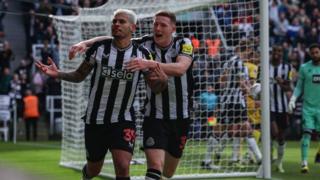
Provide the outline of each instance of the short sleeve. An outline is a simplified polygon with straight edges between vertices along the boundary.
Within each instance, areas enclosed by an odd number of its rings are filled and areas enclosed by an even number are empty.
[[[180,44],[180,48],[179,55],[183,55],[188,56],[192,58],[193,58],[193,48],[191,40],[187,38],[183,38]]]
[[[94,64],[95,62],[95,61],[97,54],[98,48],[103,44],[109,43],[107,42],[112,40],[108,39],[108,40],[104,40],[95,42],[86,52],[85,55],[85,61],[90,62],[88,63]]]

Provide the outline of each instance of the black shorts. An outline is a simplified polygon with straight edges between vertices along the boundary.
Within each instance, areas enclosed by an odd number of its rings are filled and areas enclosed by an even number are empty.
[[[128,152],[133,153],[135,140],[136,136],[136,130],[134,122],[118,122],[120,123],[106,124],[99,125],[93,124],[85,124],[85,144],[87,160],[92,162],[96,162],[104,159],[106,154],[109,149],[119,149],[124,150]]]
[[[225,106],[224,108],[220,110],[220,115],[218,118],[218,122],[222,124],[232,124],[237,123],[244,122],[248,120],[247,113],[247,109],[240,104],[225,104]]]
[[[146,117],[144,120],[143,125],[143,143],[144,149],[163,149],[169,153],[176,158],[181,158],[187,139],[191,123],[190,119],[175,120],[171,120],[155,119]]]
[[[271,122],[274,121],[276,122],[277,126],[284,130],[288,128],[289,127],[288,114],[284,112],[285,113],[271,112],[270,111],[270,116]]]

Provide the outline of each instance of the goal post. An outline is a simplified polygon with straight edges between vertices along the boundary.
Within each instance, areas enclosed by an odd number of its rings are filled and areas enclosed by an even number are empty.
[[[65,71],[74,70],[82,62],[84,55],[78,55],[72,60],[68,60],[68,51],[71,45],[96,36],[111,35],[111,20],[113,12],[118,8],[130,9],[136,12],[138,17],[138,25],[135,37],[152,33],[152,17],[158,10],[169,10],[175,13],[177,17],[177,35],[193,38],[195,49],[193,69],[194,77],[194,95],[192,100],[194,105],[191,113],[193,122],[191,127],[188,141],[181,161],[175,174],[174,179],[253,176],[265,178],[270,178],[270,151],[268,142],[270,142],[269,127],[267,118],[268,104],[268,83],[264,82],[266,76],[268,45],[267,33],[268,28],[266,24],[268,5],[264,0],[140,0],[109,0],[105,5],[95,8],[79,8],[79,16],[53,16],[54,25],[59,39],[60,69]],[[262,67],[262,108],[262,145],[263,156],[262,167],[255,163],[248,163],[244,157],[248,147],[245,142],[240,143],[240,154],[241,168],[230,163],[233,150],[233,142],[232,137],[227,137],[219,142],[217,146],[223,147],[219,153],[221,157],[220,161],[213,163],[218,169],[207,169],[200,166],[207,154],[207,149],[210,149],[209,144],[213,124],[224,118],[220,115],[222,111],[219,107],[224,103],[219,100],[219,93],[228,89],[218,89],[213,97],[208,88],[214,88],[222,72],[224,62],[232,57],[236,53],[236,48],[242,48],[250,50],[254,59],[263,63],[256,63]],[[63,129],[60,165],[71,168],[81,170],[85,163],[84,132],[84,124],[82,118],[85,112],[88,99],[90,76],[80,83],[74,83],[62,81],[62,109]],[[143,108],[143,102],[146,95],[144,84],[140,84],[137,98],[134,104],[137,117],[137,139],[133,159],[130,168],[131,179],[143,179],[146,171],[146,164],[144,154],[140,149],[142,145],[142,136],[141,127],[143,116],[138,110]],[[114,172],[110,152],[107,153],[101,175],[114,178]],[[211,155],[212,161],[215,161],[215,151]],[[258,52],[252,52],[253,48]]]
[[[260,173],[258,177],[267,179],[271,179],[271,158],[270,146],[271,142],[270,137],[271,137],[270,132],[270,106],[269,83],[269,28],[269,18],[268,5],[268,1],[261,0],[259,5],[260,9],[260,45],[259,43],[260,48],[261,70],[261,81],[262,87],[261,101],[264,106],[262,108],[262,147],[263,159],[262,164],[263,169],[261,173]]]

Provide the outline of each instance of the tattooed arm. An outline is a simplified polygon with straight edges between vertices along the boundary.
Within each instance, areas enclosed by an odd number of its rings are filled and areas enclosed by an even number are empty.
[[[84,80],[91,71],[92,70],[94,66],[88,62],[87,61],[83,61],[80,65],[75,71],[69,72],[58,72],[58,78],[60,78],[60,79],[72,82],[80,82]]]
[[[95,66],[89,62],[85,61],[83,61],[79,67],[74,71],[70,72],[61,72],[57,67],[50,57],[48,59],[49,65],[46,65],[38,61],[37,63],[36,61],[36,66],[44,73],[54,78],[58,78],[64,80],[72,82],[79,82],[83,81],[93,68]]]

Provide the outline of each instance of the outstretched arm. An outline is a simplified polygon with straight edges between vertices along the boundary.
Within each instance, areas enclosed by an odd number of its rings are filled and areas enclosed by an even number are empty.
[[[57,67],[50,57],[48,57],[48,61],[49,65],[46,65],[38,61],[37,60],[36,65],[40,70],[41,71],[47,75],[54,78],[58,78],[64,80],[72,82],[79,82],[83,81],[93,68],[94,66],[88,62],[87,61],[83,61],[79,67],[74,71],[70,72],[61,72]]]
[[[69,59],[73,59],[76,55],[78,53],[82,53],[86,52],[86,50],[92,46],[95,42],[110,38],[110,36],[98,36],[100,37],[96,37],[88,40],[82,41],[74,45],[73,44],[69,50],[69,55],[68,53]]]
[[[177,76],[177,77],[181,76],[186,73],[186,72],[191,65],[192,61],[191,57],[185,56],[178,56],[176,62],[174,63],[159,63],[160,66],[163,70],[168,76]]]

